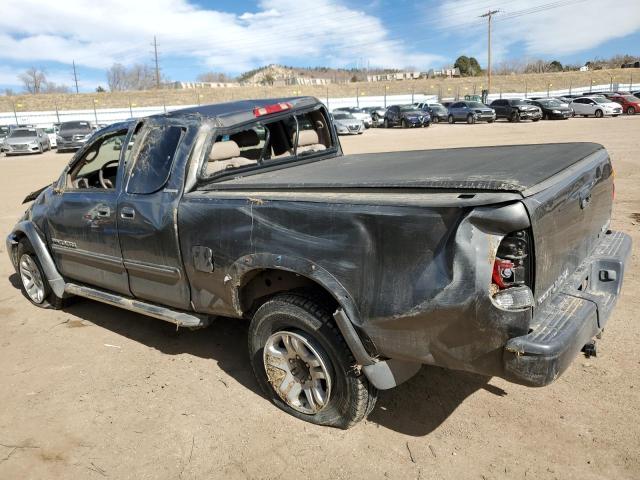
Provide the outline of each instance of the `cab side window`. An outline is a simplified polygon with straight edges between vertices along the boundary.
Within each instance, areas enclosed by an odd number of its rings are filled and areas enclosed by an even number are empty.
[[[69,171],[67,186],[74,189],[115,189],[116,187],[118,168],[121,148],[127,134],[128,129],[123,129],[103,136],[94,141],[87,149]]]
[[[166,183],[169,177],[177,149],[184,132],[183,127],[173,126],[147,126],[140,132],[141,138],[140,144],[136,146],[136,150],[133,154],[135,162],[130,171],[127,192],[133,194],[149,194],[160,190]]]

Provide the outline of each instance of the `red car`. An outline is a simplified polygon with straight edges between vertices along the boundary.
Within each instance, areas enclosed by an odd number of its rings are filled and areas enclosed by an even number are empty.
[[[631,115],[638,113],[640,113],[640,98],[630,94],[616,94],[612,95],[606,95],[610,100],[620,104],[626,114]]]

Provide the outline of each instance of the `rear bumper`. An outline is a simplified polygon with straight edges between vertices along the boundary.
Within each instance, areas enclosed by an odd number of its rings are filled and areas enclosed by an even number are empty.
[[[530,334],[510,339],[506,344],[503,359],[506,378],[511,381],[530,386],[543,386],[549,384],[562,374],[585,345],[602,330],[611,313],[621,289],[625,264],[631,252],[631,238],[622,232],[611,232],[604,235],[602,240],[596,247],[593,252],[542,307],[537,310],[531,324]]]

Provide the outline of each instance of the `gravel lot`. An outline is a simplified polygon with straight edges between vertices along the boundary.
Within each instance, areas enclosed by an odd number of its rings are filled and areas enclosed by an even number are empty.
[[[616,196],[613,227],[633,235],[635,244],[622,295],[601,342],[598,359],[577,358],[566,374],[548,388],[532,389],[489,378],[425,366],[416,378],[394,390],[381,392],[377,407],[367,420],[347,432],[313,426],[282,413],[263,398],[252,375],[245,346],[246,325],[243,321],[219,319],[206,330],[177,332],[168,324],[97,303],[79,300],[61,312],[35,308],[22,296],[2,241],[0,260],[0,478],[136,478],[324,478],[339,479],[523,478],[640,479],[640,366],[638,321],[640,278],[640,162],[638,143],[640,116],[616,118],[466,125],[440,125],[418,130],[370,130],[361,136],[341,139],[346,153],[483,145],[595,140],[608,148],[616,171]],[[7,233],[25,208],[19,203],[27,193],[55,179],[71,155],[48,152],[39,156],[0,158],[0,232]]]

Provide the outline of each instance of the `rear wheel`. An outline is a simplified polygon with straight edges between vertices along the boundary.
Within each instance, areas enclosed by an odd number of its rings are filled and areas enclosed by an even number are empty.
[[[629,115],[633,115],[636,114],[636,111],[634,107],[628,107],[626,112],[628,116]]]
[[[18,274],[20,277],[23,293],[34,305],[44,308],[48,308],[59,309],[63,307],[63,299],[57,296],[52,290],[45,276],[40,263],[31,245],[25,237],[18,245]]]
[[[448,122],[449,124],[453,124],[455,121],[453,115],[450,114],[448,117]]]
[[[248,341],[252,366],[258,381],[268,398],[282,410],[302,420],[316,424],[347,429],[363,419],[372,409],[377,397],[377,391],[357,368],[355,360],[333,321],[329,308],[325,307],[320,300],[301,292],[276,295],[258,308],[251,322]]]
[[[545,120],[549,120],[550,117],[549,117],[548,113],[544,113],[543,118]]]

